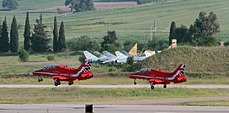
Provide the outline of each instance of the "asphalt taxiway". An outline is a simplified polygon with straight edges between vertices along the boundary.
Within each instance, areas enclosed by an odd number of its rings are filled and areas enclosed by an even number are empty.
[[[93,113],[228,113],[229,111],[229,107],[209,106],[167,106],[159,105],[93,105]],[[11,104],[0,104],[0,113],[85,113],[85,105],[77,104],[27,104],[23,105]]]
[[[49,88],[60,87],[58,88],[65,87],[70,87],[87,88],[110,88],[108,89],[113,88],[150,88],[150,85],[148,84],[130,85],[74,85],[70,86],[66,84],[61,85],[57,86],[51,85],[31,85],[27,84],[29,85],[23,84],[13,84],[15,85],[9,84],[0,84],[0,88]],[[229,85],[210,85],[212,84],[206,85],[180,85],[174,84],[170,84],[166,87],[171,88],[193,88],[210,89],[229,89]],[[155,85],[155,88],[163,88],[163,85]]]

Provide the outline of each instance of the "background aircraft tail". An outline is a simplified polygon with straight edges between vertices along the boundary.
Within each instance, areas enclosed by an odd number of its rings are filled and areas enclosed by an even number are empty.
[[[99,58],[87,51],[85,51],[83,52],[86,58],[87,59],[96,60],[100,59]]]
[[[115,53],[118,58],[126,58],[129,57],[125,55],[119,51],[116,51]]]
[[[137,43],[135,43],[135,44],[131,49],[129,52],[129,54],[134,55],[132,56],[137,56]]]
[[[152,56],[152,55],[149,51],[145,50],[147,51],[144,51],[145,56],[148,57]]]
[[[103,54],[108,57],[112,58],[116,58],[116,56],[111,53],[107,51],[103,51]]]

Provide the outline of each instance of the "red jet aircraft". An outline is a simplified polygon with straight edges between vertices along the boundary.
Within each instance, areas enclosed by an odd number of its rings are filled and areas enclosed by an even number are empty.
[[[90,67],[92,62],[91,60],[87,60],[78,67],[78,69],[73,68],[63,65],[53,64],[45,66],[42,68],[31,73],[35,76],[38,76],[38,82],[44,81],[43,80],[42,76],[48,76],[54,79],[54,85],[57,86],[61,84],[61,81],[68,81],[68,85],[72,85],[74,83],[73,81],[77,79],[80,80],[84,80],[92,78],[93,76],[92,72],[90,71]]]
[[[151,68],[144,68],[139,70],[133,74],[129,75],[129,78],[134,79],[134,83],[136,86],[137,82],[136,84],[136,79],[142,79],[146,80],[150,83],[151,87],[151,89],[154,89],[154,85],[157,84],[164,84],[163,88],[164,86],[164,88],[168,87],[166,85],[171,83],[169,82],[178,83],[186,82],[186,78],[184,74],[185,66],[185,64],[180,64],[179,68],[178,66],[177,68],[174,72],[170,73],[164,71],[159,69]]]

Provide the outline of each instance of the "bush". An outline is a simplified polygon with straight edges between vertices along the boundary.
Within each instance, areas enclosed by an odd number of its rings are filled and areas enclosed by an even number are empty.
[[[84,55],[80,55],[79,59],[78,60],[82,63],[85,61],[86,57]]]
[[[169,42],[164,40],[161,40],[156,39],[148,41],[147,45],[147,49],[154,50],[163,50],[169,47]]]
[[[55,56],[53,55],[49,55],[48,57],[47,55],[47,60],[50,61],[51,61],[55,60]]]
[[[19,60],[23,62],[27,62],[29,57],[29,53],[25,50],[24,49],[20,49],[18,53],[19,55]]]
[[[87,50],[90,51],[88,50],[93,51],[100,50],[100,46],[96,41],[91,38],[87,36],[81,36],[80,38],[76,38],[68,40],[67,43],[68,46],[70,50],[75,51],[83,50],[83,51]]]

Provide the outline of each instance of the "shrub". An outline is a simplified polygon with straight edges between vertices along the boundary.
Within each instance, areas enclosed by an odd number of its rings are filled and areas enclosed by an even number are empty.
[[[29,53],[25,50],[24,49],[20,49],[18,53],[19,55],[19,60],[23,62],[27,62],[29,57]]]
[[[55,56],[53,55],[49,55],[48,57],[47,55],[47,60],[50,61],[51,61],[55,60]]]
[[[84,55],[80,55],[79,59],[78,60],[82,63],[85,61],[86,57]]]
[[[70,50],[76,51],[83,50],[83,51],[86,50],[95,51],[100,49],[100,45],[94,40],[91,38],[87,36],[81,36],[80,38],[76,38],[68,40],[67,43],[68,46]]]

